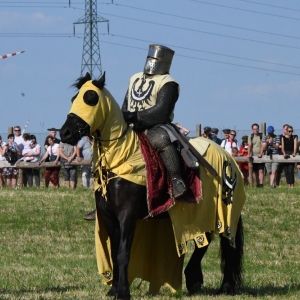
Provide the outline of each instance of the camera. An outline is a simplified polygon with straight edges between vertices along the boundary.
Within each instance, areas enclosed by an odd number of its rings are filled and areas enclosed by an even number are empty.
[[[272,150],[271,146],[268,146],[268,147],[265,153],[266,155],[270,156],[270,159],[272,159],[273,149]]]

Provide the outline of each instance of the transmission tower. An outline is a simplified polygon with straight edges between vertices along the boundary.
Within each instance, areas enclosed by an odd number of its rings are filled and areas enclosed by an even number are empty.
[[[107,30],[109,33],[109,25],[108,20],[102,17],[97,15],[97,0],[85,0],[85,15],[73,23],[74,29],[74,36],[75,34],[75,24],[85,24],[84,38],[83,47],[82,59],[81,70],[81,76],[84,76],[86,72],[89,72],[92,78],[95,79],[101,76],[102,72],[100,52],[100,48],[98,34],[98,22],[107,22]]]

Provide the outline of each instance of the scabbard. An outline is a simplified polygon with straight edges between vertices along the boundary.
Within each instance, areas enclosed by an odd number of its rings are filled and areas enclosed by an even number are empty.
[[[168,128],[175,130],[178,134],[179,135],[178,138],[179,141],[182,145],[184,143],[188,145],[189,149],[192,153],[198,160],[203,166],[206,170],[212,174],[210,175],[217,176],[218,174],[217,172],[206,160],[194,147],[188,140],[179,130],[176,125],[172,124],[167,124]]]

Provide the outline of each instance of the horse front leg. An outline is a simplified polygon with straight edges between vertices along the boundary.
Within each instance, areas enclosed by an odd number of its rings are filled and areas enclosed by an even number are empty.
[[[130,289],[128,281],[128,266],[129,264],[131,247],[133,242],[136,220],[133,216],[129,216],[125,213],[123,217],[119,220],[120,224],[120,238],[119,249],[117,257],[117,262],[119,269],[119,280],[117,292],[117,299],[124,300],[128,300],[131,298],[130,293]]]
[[[119,278],[119,270],[117,261],[117,257],[119,249],[120,235],[119,223],[116,217],[111,213],[109,208],[109,204],[102,195],[98,192],[96,192],[96,200],[97,216],[100,221],[100,217],[107,231],[111,244],[111,251],[113,268],[112,285],[110,289],[107,293],[106,296],[116,297],[118,288]]]

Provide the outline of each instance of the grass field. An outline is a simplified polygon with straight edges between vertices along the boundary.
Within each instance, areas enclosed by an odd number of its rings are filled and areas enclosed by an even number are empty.
[[[112,299],[104,297],[109,287],[101,285],[96,265],[94,243],[94,222],[83,221],[83,215],[94,208],[94,201],[92,191],[79,188],[73,191],[62,187],[58,190],[28,188],[19,190],[5,189],[1,190],[0,207],[0,255],[1,259],[0,278],[0,299]],[[295,188],[290,190],[284,185],[280,188],[247,189],[247,199],[243,212],[245,235],[244,284],[241,290],[241,294],[233,299],[300,299],[300,227],[300,187],[296,184]],[[210,299],[219,286],[221,277],[218,254],[218,238],[215,238],[203,262],[204,272],[203,294],[191,297],[187,296],[184,283],[182,292],[172,295],[165,287],[158,296],[147,296],[147,283],[143,283],[139,289],[135,289],[139,281],[133,283],[131,290],[134,299]],[[221,296],[217,299],[232,299],[232,297]]]

